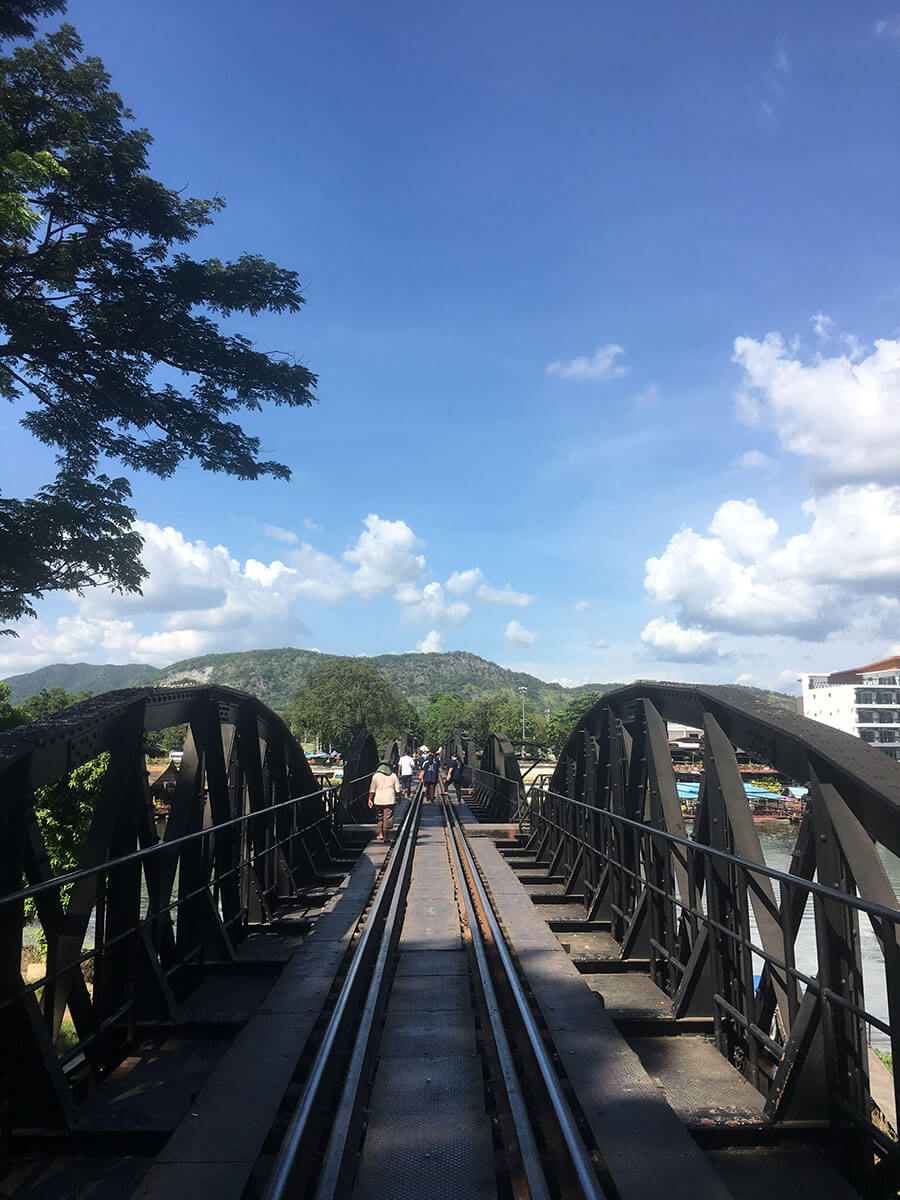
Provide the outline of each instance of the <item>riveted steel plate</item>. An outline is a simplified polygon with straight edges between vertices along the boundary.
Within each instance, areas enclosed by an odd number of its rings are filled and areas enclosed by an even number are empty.
[[[370,1107],[371,1113],[353,1195],[354,1200],[422,1200],[494,1200],[496,1190],[491,1132],[484,1110],[482,1072],[478,1059],[455,1055],[411,1063],[409,1059],[383,1060],[378,1067]]]
[[[463,975],[445,976],[432,976],[421,975],[395,978],[390,995],[389,1005],[392,1012],[420,1011],[446,1011],[456,1009],[468,1010],[471,1006],[471,996],[468,977]]]
[[[447,950],[445,951],[425,951],[399,954],[396,972],[397,977],[421,975],[463,975],[468,973],[468,960],[464,951]]]
[[[474,1024],[471,1012],[462,1010],[452,1010],[448,1012],[421,1011],[415,1012],[389,1012],[384,1025],[379,1050],[380,1058],[401,1057],[407,1058],[426,1057],[440,1057],[475,1054]]]
[[[649,1075],[659,1082],[671,1106],[689,1124],[714,1122],[730,1125],[747,1121],[759,1122],[762,1118],[764,1098],[719,1052],[710,1040],[698,1035],[673,1037],[628,1039]]]

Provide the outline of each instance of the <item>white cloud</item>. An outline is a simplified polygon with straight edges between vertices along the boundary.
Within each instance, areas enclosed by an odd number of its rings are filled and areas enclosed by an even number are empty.
[[[421,588],[410,585],[399,588],[395,593],[394,597],[401,606],[404,619],[410,622],[427,622],[458,628],[470,615],[471,609],[468,604],[458,601],[447,603],[442,586],[439,582],[432,582]]]
[[[734,361],[744,369],[743,386],[737,397],[737,415],[749,426],[774,429],[785,448],[810,460],[819,486],[833,487],[844,483],[877,482],[894,485],[900,478],[900,340],[876,340],[872,351],[864,355],[853,342],[849,352],[803,364],[777,333],[770,333],[761,341],[741,336],[734,341]]]
[[[291,531],[287,530],[275,525],[264,525],[264,531],[267,536],[290,545],[296,545],[299,540],[297,534]]]
[[[895,16],[880,20],[875,23],[874,29],[876,36],[883,37],[900,42],[900,16]]]
[[[599,650],[607,649],[610,642],[600,639],[589,642],[589,646],[594,649]]]
[[[18,638],[0,642],[0,673],[12,674],[56,661],[147,661],[161,665],[179,658],[206,653],[294,643],[309,630],[303,618],[312,607],[335,607],[346,601],[363,602],[376,595],[389,594],[404,621],[423,624],[425,628],[458,627],[470,616],[472,603],[526,607],[534,598],[507,585],[498,589],[488,582],[479,568],[454,573],[446,588],[429,577],[420,539],[403,520],[391,521],[370,513],[358,539],[339,559],[273,525],[266,532],[285,543],[284,558],[238,560],[227,547],[189,539],[176,529],[138,521],[135,527],[144,539],[143,560],[149,573],[140,596],[119,596],[102,587],[68,598],[76,611],[53,622],[25,621],[17,623]]]
[[[716,637],[697,628],[683,628],[675,621],[667,621],[660,616],[650,621],[641,633],[641,639],[647,649],[648,658],[666,661],[693,662],[707,662],[720,657]]]
[[[537,634],[524,628],[517,620],[511,620],[508,624],[505,631],[505,639],[512,645],[528,646],[534,644],[537,638]]]
[[[477,603],[488,604],[511,605],[517,607],[528,607],[534,600],[534,596],[513,590],[508,583],[502,588],[496,588],[487,581],[479,568],[474,568],[464,571],[454,571],[445,584],[446,590],[455,595],[471,594],[472,599]]]
[[[311,518],[305,517],[303,523],[304,527],[309,531],[315,533],[320,533],[324,532],[323,526],[319,524]]]
[[[774,459],[760,451],[752,448],[733,460],[733,465],[746,469],[769,469],[773,468],[777,465]]]
[[[778,534],[778,523],[763,514],[751,497],[745,501],[730,500],[723,503],[716,512],[709,528],[711,533],[720,540],[729,553],[742,558],[756,558],[763,554]]]
[[[365,528],[354,547],[346,551],[343,556],[345,561],[356,564],[357,570],[351,575],[351,587],[364,597],[393,591],[401,586],[417,581],[422,577],[425,567],[425,556],[416,552],[423,544],[403,520],[390,521],[371,513],[364,520]]]
[[[729,501],[719,507],[710,526],[710,537],[685,527],[672,537],[662,556],[647,559],[645,587],[654,601],[677,606],[679,621],[705,629],[740,634],[783,634],[815,639],[852,627],[855,621],[869,626],[869,637],[888,627],[900,589],[900,488],[846,487],[804,503],[801,510],[811,522],[807,531],[779,541],[777,525],[752,502]]]
[[[576,613],[584,613],[590,610],[591,606],[589,601],[585,600],[580,600],[572,605],[572,611]]]
[[[625,353],[624,348],[615,344],[608,344],[598,348],[592,357],[580,356],[566,362],[560,361],[551,362],[546,369],[546,374],[566,379],[589,380],[593,381],[624,376],[630,372],[630,367],[617,361],[619,357]]]
[[[834,336],[835,326],[834,320],[826,314],[820,312],[813,315],[810,319],[810,323],[816,335],[822,340],[829,340]]]
[[[438,653],[443,651],[444,647],[444,638],[438,631],[433,629],[420,641],[416,643],[416,650],[423,653]]]

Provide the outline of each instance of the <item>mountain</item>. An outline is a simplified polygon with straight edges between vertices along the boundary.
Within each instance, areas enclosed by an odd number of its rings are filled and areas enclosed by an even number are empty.
[[[10,700],[14,705],[46,688],[61,687],[76,695],[86,691],[97,694],[107,691],[138,686],[147,682],[148,678],[157,675],[157,669],[148,664],[102,665],[83,663],[62,663],[50,665],[27,673],[7,677],[4,681],[11,686]]]
[[[311,668],[335,656],[291,647],[208,655],[178,661],[160,670],[146,664],[124,665],[57,664],[7,678],[15,704],[46,687],[60,686],[75,694],[85,690],[96,694],[113,689],[149,685],[159,686],[187,679],[202,683],[216,683],[252,693],[278,712],[286,710]],[[527,699],[540,710],[556,711],[575,696],[591,689],[603,693],[618,685],[614,683],[598,683],[567,688],[523,672],[514,672],[466,651],[370,656],[366,660],[399,692],[421,709],[433,692],[454,691],[468,701],[500,692],[513,693],[525,686]],[[795,697],[748,688],[748,692],[795,712]]]
[[[561,708],[576,692],[559,684],[546,682],[526,673],[511,671],[468,652],[455,651],[446,653],[415,653],[373,656],[365,658],[395,689],[421,709],[433,692],[455,691],[468,701],[501,692],[516,692],[521,685],[527,688],[527,696],[540,710]],[[278,711],[286,709],[310,669],[334,656],[306,650],[284,648],[280,649],[208,655],[180,661],[156,673],[153,682],[163,684],[191,677],[199,682],[214,682],[252,692]],[[597,691],[609,690],[612,684],[596,684]]]

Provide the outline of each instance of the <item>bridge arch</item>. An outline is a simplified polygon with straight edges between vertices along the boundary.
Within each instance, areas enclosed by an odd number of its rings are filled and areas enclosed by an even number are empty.
[[[116,1064],[135,1021],[171,1018],[177,1003],[198,984],[207,965],[231,962],[250,925],[270,918],[278,905],[322,880],[340,851],[337,788],[320,788],[301,749],[282,719],[253,696],[223,686],[127,689],[90,699],[47,719],[0,734],[0,1090],[8,1095],[17,1124],[53,1111],[62,1125],[72,1117],[72,1090]],[[55,877],[34,810],[33,792],[101,754],[110,756],[76,869]],[[144,732],[187,724],[184,750],[163,836],[157,833],[143,753]],[[20,972],[26,899],[33,906],[47,944],[46,976],[26,986]],[[74,1023],[76,1046],[66,1054],[56,1051],[60,1028],[67,1011]],[[356,765],[365,770],[370,758],[361,752]]]

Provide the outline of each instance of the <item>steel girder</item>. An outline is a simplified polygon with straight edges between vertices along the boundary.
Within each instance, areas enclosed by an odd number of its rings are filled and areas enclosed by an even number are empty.
[[[251,924],[268,918],[278,903],[319,880],[339,848],[335,792],[319,788],[302,751],[279,716],[251,696],[226,687],[127,689],[90,699],[47,719],[0,735],[0,1081],[0,1088],[16,1123],[67,1124],[73,1116],[72,1087],[110,1069],[139,1022],[171,1019],[178,999],[199,982],[205,965],[230,961]],[[55,878],[34,812],[33,791],[103,753],[110,756],[76,871]],[[183,723],[188,727],[177,783],[162,838],[157,833],[143,753],[143,733]],[[20,969],[27,899],[47,941],[46,978],[26,987]],[[67,1010],[75,1026],[77,1049],[61,1059],[55,1045]]]
[[[876,846],[900,855],[900,764],[854,737],[755,699],[734,688],[649,682],[611,691],[585,715],[561,753],[550,786],[531,790],[532,841],[540,857],[566,876],[566,890],[584,894],[587,917],[607,921],[624,958],[646,957],[653,980],[671,997],[673,1018],[708,1018],[718,1047],[765,1096],[768,1119],[830,1120],[833,1129],[832,1150],[847,1175],[867,1194],[891,1195],[900,1179],[897,1139],[883,1131],[884,1115],[896,1124],[900,1093],[895,1075],[893,1112],[872,1117],[871,1073],[884,1070],[868,1049],[867,1032],[885,1032],[895,1056],[900,1047],[900,910]],[[735,755],[736,748],[809,788],[808,805],[799,823],[789,873],[766,868]],[[691,724],[704,732],[703,768],[691,835],[687,837],[664,722]],[[867,1011],[859,935],[860,915],[872,924],[883,958],[887,1020]],[[817,970],[807,974],[796,969],[796,943],[804,910],[812,910]]]

